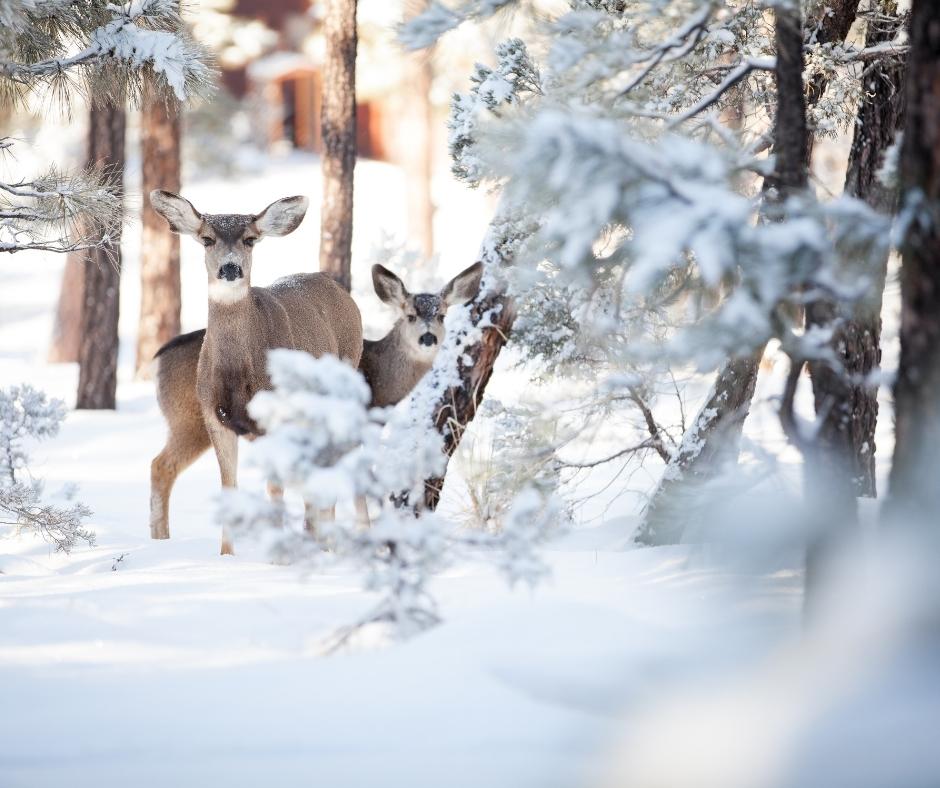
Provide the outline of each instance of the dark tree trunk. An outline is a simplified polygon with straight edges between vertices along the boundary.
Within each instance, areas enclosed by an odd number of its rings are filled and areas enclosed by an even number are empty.
[[[803,190],[808,182],[808,133],[803,78],[803,32],[799,11],[778,5],[775,14],[775,33],[777,56],[776,78],[777,100],[774,133],[774,145],[776,156],[776,165],[768,187],[776,191],[776,197],[782,201],[789,193]]]
[[[840,43],[844,42],[856,18],[860,0],[830,0],[824,5],[825,11],[821,18],[815,21],[815,26],[807,31],[806,38],[819,44]],[[830,81],[823,75],[817,74],[804,86],[807,106],[814,106],[822,97]],[[812,128],[808,137],[805,163],[808,171],[811,167],[815,138]]]
[[[84,300],[82,314],[82,333],[79,355],[80,368],[76,407],[80,409],[114,409],[116,404],[120,275],[120,223],[108,243],[90,252],[85,259]],[[121,189],[124,166],[125,115],[122,108],[93,106],[90,111],[88,164],[107,167],[112,175],[115,187]]]
[[[675,544],[680,541],[687,525],[697,517],[697,494],[702,484],[712,479],[725,464],[737,460],[744,421],[748,415],[756,384],[758,369],[763,350],[748,357],[736,358],[728,362],[718,375],[708,398],[687,432],[679,449],[671,460],[646,509],[643,521],[635,537],[636,542],[647,545]]]
[[[874,273],[870,296],[836,327],[831,346],[844,367],[840,370],[823,363],[810,364],[820,439],[831,447],[844,472],[848,474],[857,495],[876,497],[875,439],[878,411],[877,387],[863,382],[880,364],[881,307],[888,260],[887,253]],[[892,215],[897,210],[898,192],[880,184],[876,176],[886,152],[903,126],[905,111],[905,61],[901,59],[884,59],[873,63],[864,76],[865,96],[859,108],[844,191],[863,200],[876,210]],[[896,3],[891,0],[880,3],[884,19],[870,22],[866,38],[866,47],[893,40],[905,20],[897,16]],[[836,305],[830,302],[814,302],[807,311],[807,325],[824,326],[839,318]]]
[[[803,475],[804,495],[807,503],[805,514],[808,537],[806,556],[806,600],[808,607],[814,603],[819,585],[819,577],[855,516],[854,490],[829,442],[821,435],[815,440],[803,438],[793,412],[794,397],[804,363],[802,358],[790,358],[790,372],[780,411],[781,423],[790,441],[802,451],[804,460]],[[777,67],[777,111],[775,130],[778,154],[771,186],[775,193],[768,195],[777,204],[770,207],[769,217],[785,218],[784,200],[792,193],[806,189],[808,182],[808,130],[806,121],[803,79],[803,38],[797,10],[778,7],[776,11]]]
[[[141,302],[135,366],[137,377],[150,377],[151,360],[162,345],[180,333],[181,293],[179,236],[171,231],[167,222],[154,211],[149,200],[150,191],[161,188],[178,194],[181,184],[180,143],[180,121],[178,108],[151,94],[145,98],[142,110],[142,192],[143,196],[141,258]]]
[[[471,309],[471,321],[475,327],[495,309],[499,311],[483,331],[481,339],[465,351],[459,362],[460,385],[447,388],[441,395],[434,417],[434,426],[444,437],[444,450],[448,457],[452,456],[458,447],[467,426],[474,417],[494,368],[497,357],[508,339],[515,317],[515,311],[512,303],[505,295],[493,295],[474,302]],[[434,510],[438,504],[444,481],[444,476],[425,480],[424,507]]]
[[[355,79],[357,44],[356,14],[357,0],[325,0],[324,33],[326,44],[321,112],[323,149],[322,160],[323,187],[321,217],[320,270],[330,275],[348,291],[351,287],[351,246],[352,242],[354,170],[356,159],[356,104]]]
[[[913,0],[911,16],[911,44],[907,86],[907,113],[902,154],[902,213],[910,218],[902,241],[900,363],[894,389],[896,408],[896,442],[890,481],[889,513],[895,520],[936,530],[940,505],[940,339],[940,5],[934,0]]]
[[[83,251],[68,253],[62,276],[52,338],[47,358],[50,363],[73,363],[78,361],[81,338],[81,328],[85,269],[84,262],[87,253]]]
[[[695,488],[714,477],[721,466],[714,458],[736,459],[745,421],[750,409],[763,352],[763,347],[750,357],[730,359],[719,371],[709,399],[683,439],[686,450],[677,453],[649,503],[636,538],[642,544],[671,544],[680,538],[688,517],[695,514],[686,510],[695,497]],[[778,139],[776,130],[771,152],[778,162],[777,173],[766,179],[763,186],[771,206],[790,188],[801,189],[806,180],[812,155],[812,138],[806,127],[805,104],[813,105],[821,98],[826,86],[825,80],[816,80],[805,89],[800,75],[799,92],[806,97],[798,108],[795,103],[789,112],[793,117],[781,119],[786,129],[793,129],[784,139]],[[844,40],[855,18],[859,0],[838,0],[827,5],[831,12],[814,22],[814,38],[821,43]],[[796,37],[806,38],[795,14],[783,36],[791,59],[798,57],[802,63],[802,45],[796,50]],[[784,62],[790,93],[795,95],[797,88],[796,73]],[[673,517],[681,517],[681,522],[669,522]],[[691,488],[685,489],[685,481],[691,482]],[[677,498],[675,505],[666,499]],[[781,45],[778,28],[778,50]]]

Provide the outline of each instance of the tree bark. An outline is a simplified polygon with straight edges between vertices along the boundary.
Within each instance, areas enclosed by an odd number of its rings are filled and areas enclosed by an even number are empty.
[[[324,31],[326,43],[321,114],[323,148],[322,161],[323,189],[321,215],[320,270],[330,275],[348,291],[351,287],[351,246],[352,242],[354,170],[356,159],[356,107],[355,76],[357,47],[356,0],[326,0]]]
[[[114,409],[116,405],[120,276],[120,224],[107,243],[89,253],[85,259],[84,298],[82,314],[82,334],[79,353],[80,370],[76,407],[80,409]],[[124,108],[92,106],[90,113],[88,165],[106,166],[112,175],[114,186],[120,190],[123,179],[125,118]]]
[[[841,362],[841,370],[818,362],[810,365],[820,439],[831,446],[858,496],[875,497],[877,492],[875,466],[875,435],[878,413],[878,388],[864,382],[880,363],[881,308],[888,258],[887,253],[875,271],[869,297],[836,327],[831,345]],[[863,77],[866,96],[859,106],[844,192],[863,200],[876,210],[889,214],[897,211],[898,190],[881,185],[876,177],[886,152],[903,126],[905,114],[905,61],[884,59],[872,64]],[[895,0],[882,0],[878,9],[885,17],[884,21],[870,22],[866,37],[866,47],[893,40],[906,19],[897,15]],[[818,301],[807,309],[807,325],[829,326],[840,317],[835,303]]]
[[[809,40],[818,44],[840,43],[844,42],[856,18],[860,0],[826,0],[817,18],[815,27],[807,31]],[[821,99],[830,81],[826,76],[818,74],[812,77],[805,86],[806,105],[812,107]],[[806,164],[807,169],[811,169],[815,138],[812,129],[807,139]]]
[[[433,109],[430,96],[433,79],[433,57],[434,47],[418,52],[405,53],[405,92],[402,118],[404,147],[402,151],[403,167],[405,172],[409,243],[422,251],[425,260],[429,260],[434,252],[434,240],[433,223],[435,209],[432,192],[433,158]],[[407,6],[408,15],[412,17],[425,12],[429,6],[428,0],[414,0]]]
[[[85,252],[72,252],[67,255],[61,281],[52,338],[47,358],[49,363],[73,363],[79,360],[84,283],[84,266]]]
[[[475,327],[496,308],[496,313],[488,327],[483,329],[481,339],[465,351],[458,363],[460,384],[446,389],[441,396],[434,418],[434,426],[444,437],[444,451],[449,458],[458,447],[467,426],[474,417],[494,368],[497,357],[508,340],[515,317],[515,311],[511,300],[503,294],[495,294],[474,302],[471,308],[471,322]],[[444,482],[444,476],[425,479],[424,507],[433,510],[437,507]]]
[[[763,352],[762,348],[750,356],[731,359],[720,372],[704,405],[683,437],[683,442],[669,464],[645,511],[644,518],[634,538],[637,543],[651,546],[678,543],[689,523],[698,517],[697,494],[703,484],[713,478],[724,465],[737,460],[744,421],[748,415],[756,384],[759,363]]]
[[[158,348],[180,333],[181,296],[179,235],[171,231],[166,221],[155,212],[149,201],[149,193],[156,188],[178,193],[181,185],[180,138],[180,119],[178,109],[152,94],[145,96],[141,117],[142,189],[143,196],[141,258],[141,303],[138,330],[135,371],[138,378],[151,378],[151,362]]]
[[[407,54],[406,75],[406,100],[404,166],[406,181],[407,207],[410,243],[420,249],[426,260],[434,254],[433,222],[435,209],[432,196],[433,140],[432,109],[430,94],[433,72],[430,57],[432,53],[428,51]]]
[[[775,35],[777,55],[776,80],[777,95],[774,134],[774,145],[776,153],[776,163],[774,171],[769,180],[769,188],[775,191],[776,200],[784,200],[789,193],[804,190],[808,183],[808,133],[803,78],[803,30],[798,8],[779,5],[775,12]]]
[[[940,474],[938,470],[940,439],[940,5],[934,0],[913,0],[911,14],[911,44],[907,85],[907,114],[902,152],[902,214],[910,218],[902,242],[900,360],[894,391],[896,407],[896,443],[891,473],[888,512],[893,521],[936,530],[940,501]]]

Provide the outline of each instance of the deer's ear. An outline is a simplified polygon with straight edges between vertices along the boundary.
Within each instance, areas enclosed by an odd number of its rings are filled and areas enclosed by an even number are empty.
[[[380,264],[375,264],[372,269],[372,278],[375,291],[379,298],[385,303],[399,308],[403,308],[409,296],[408,292],[400,278]]]
[[[281,199],[271,204],[255,217],[254,222],[259,232],[264,236],[284,236],[294,231],[301,223],[307,210],[309,202],[305,196],[294,196]]]
[[[202,224],[202,216],[189,201],[176,194],[162,190],[155,190],[150,193],[151,204],[155,211],[166,219],[172,231],[182,234],[186,234],[196,236]]]
[[[483,272],[483,263],[478,261],[454,277],[442,290],[440,294],[447,306],[459,303],[465,303],[473,299],[478,294]]]

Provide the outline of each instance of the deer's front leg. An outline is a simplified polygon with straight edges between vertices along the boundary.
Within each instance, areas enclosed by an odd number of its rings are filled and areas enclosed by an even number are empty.
[[[210,436],[216,455],[220,471],[221,481],[223,488],[237,488],[237,443],[238,435],[223,426],[212,416],[206,420],[210,425],[209,430]],[[230,555],[234,553],[231,536],[227,525],[223,525],[221,549],[221,554]]]

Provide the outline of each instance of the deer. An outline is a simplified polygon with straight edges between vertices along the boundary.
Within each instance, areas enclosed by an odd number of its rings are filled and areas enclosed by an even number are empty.
[[[470,301],[478,293],[483,271],[483,263],[477,262],[460,272],[437,293],[424,293],[411,294],[397,275],[378,263],[372,267],[373,286],[378,298],[398,312],[398,318],[390,331],[380,340],[365,340],[359,368],[372,390],[372,407],[383,407],[395,405],[407,395],[432,366],[444,336],[444,318],[449,306]]]
[[[193,238],[204,246],[208,289],[208,328],[179,336],[164,345],[156,354],[157,399],[168,426],[167,443],[151,464],[151,538],[169,539],[168,509],[170,492],[179,474],[211,446],[216,454],[223,488],[236,488],[238,437],[254,438],[262,433],[247,411],[247,405],[258,391],[271,388],[267,370],[267,351],[276,348],[303,350],[317,357],[331,353],[356,368],[362,353],[362,326],[359,308],[347,292],[329,276],[319,273],[300,273],[281,278],[268,287],[250,286],[253,247],[264,238],[285,236],[297,229],[306,214],[308,199],[299,195],[275,201],[258,214],[201,214],[187,199],[170,192],[155,189],[150,195],[151,206],[168,221],[171,231]],[[222,555],[233,555],[232,537],[223,525],[221,548]]]

